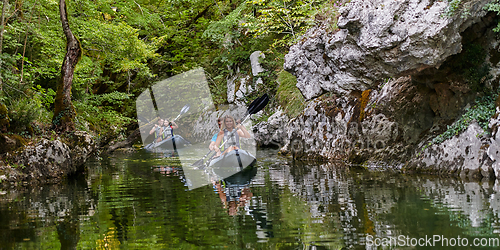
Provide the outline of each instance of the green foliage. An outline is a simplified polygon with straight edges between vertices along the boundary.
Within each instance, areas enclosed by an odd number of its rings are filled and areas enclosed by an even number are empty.
[[[36,88],[34,87],[31,88],[37,92],[37,97],[45,108],[49,109],[54,102],[54,100],[56,93],[53,89],[47,89],[43,88],[39,85],[37,85]]]
[[[228,15],[221,20],[216,22],[211,22],[204,32],[202,38],[206,38],[220,46],[227,48],[231,48],[237,44],[239,38],[243,36],[243,28],[241,22],[245,17],[245,13],[249,12],[249,8],[245,2],[244,2]]]
[[[495,111],[495,99],[491,96],[485,96],[477,99],[473,107],[466,109],[464,114],[454,123],[450,126],[448,126],[446,131],[442,134],[438,136],[433,139],[432,143],[438,144],[457,135],[461,132],[468,128],[469,124],[473,121],[476,121],[484,131],[487,131],[490,118],[494,115]]]
[[[246,15],[248,21],[242,24],[245,27],[256,36],[266,35],[270,33],[283,34],[287,34],[291,35],[293,39],[297,38],[303,30],[314,25],[314,17],[320,9],[319,6],[326,1],[320,0],[281,0],[248,0],[246,3],[255,7],[257,14],[255,15],[250,14]]]
[[[117,92],[113,92],[108,94],[96,95],[90,96],[87,100],[74,102],[74,105],[77,112],[77,120],[76,125],[79,130],[92,131],[99,131],[99,133],[109,135],[115,135],[125,130],[125,125],[135,120],[125,116],[120,112],[114,109],[123,106],[125,101],[130,99],[130,95],[128,94]]]
[[[21,133],[22,132],[31,129],[31,123],[40,118],[44,109],[41,102],[38,98],[30,99],[32,98],[22,98],[12,102],[7,106],[8,112],[8,116],[10,119],[10,127],[13,132]]]
[[[484,9],[488,11],[492,11],[497,13],[498,16],[500,13],[500,1],[498,0],[494,0],[485,5]],[[492,30],[495,32],[500,32],[500,21],[495,28]]]
[[[447,7],[444,15],[448,17],[450,17],[454,15],[460,7],[462,0],[448,0],[448,4],[449,3]]]

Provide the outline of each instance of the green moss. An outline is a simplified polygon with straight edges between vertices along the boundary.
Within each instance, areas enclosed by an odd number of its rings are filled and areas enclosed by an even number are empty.
[[[6,107],[3,103],[0,103],[0,131],[7,132],[7,130],[10,125],[9,120],[8,111]]]
[[[296,86],[297,82],[296,77],[286,71],[282,70],[278,75],[279,86],[277,90],[277,99],[280,106],[284,108],[284,112],[291,117],[295,117],[301,113],[305,107],[305,100],[300,91]]]

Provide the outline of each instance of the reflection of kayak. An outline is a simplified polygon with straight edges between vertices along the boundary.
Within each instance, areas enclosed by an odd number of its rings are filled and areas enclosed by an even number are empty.
[[[228,177],[224,179],[227,185],[249,185],[254,176],[255,177],[257,172],[257,168],[250,166],[239,172]]]
[[[171,150],[183,148],[187,146],[191,145],[191,143],[179,135],[173,135],[175,136],[166,139],[160,142],[153,142],[149,144],[144,147],[147,151],[167,150]],[[174,147],[175,144],[175,149]]]
[[[209,167],[211,167],[214,173],[220,176],[220,177],[225,178],[232,176],[243,170],[248,168],[252,168],[256,162],[256,158],[251,154],[244,150],[240,149],[238,150],[234,150],[219,157],[215,158],[210,162]]]

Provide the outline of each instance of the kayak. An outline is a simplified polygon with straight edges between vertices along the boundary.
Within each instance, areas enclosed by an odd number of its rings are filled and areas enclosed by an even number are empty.
[[[209,163],[209,167],[211,168],[214,173],[223,178],[227,178],[232,176],[248,168],[253,168],[254,164],[256,163],[256,159],[253,155],[246,151],[241,149],[237,149],[239,150],[234,150],[219,157],[215,158]]]
[[[173,135],[175,136],[171,137],[159,142],[153,142],[149,144],[144,147],[147,151],[154,151],[171,150],[180,149],[190,145],[192,144],[190,142],[179,135]]]

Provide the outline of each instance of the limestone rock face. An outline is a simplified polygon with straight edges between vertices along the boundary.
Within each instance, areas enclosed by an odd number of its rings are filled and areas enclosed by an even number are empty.
[[[451,174],[474,179],[485,177],[489,178],[493,176],[493,170],[491,166],[491,161],[487,155],[488,148],[487,141],[480,137],[484,132],[477,123],[472,123],[464,132],[439,144],[433,144],[426,148],[422,148],[421,152],[416,152],[416,158],[410,160],[407,171],[417,170],[423,172],[447,175]]]
[[[286,131],[288,124],[289,119],[287,115],[283,113],[283,111],[279,110],[269,117],[267,121],[255,124],[252,128],[254,135],[255,140],[259,146],[276,146],[280,147],[284,145],[286,137]]]
[[[56,182],[65,176],[73,174],[80,170],[86,160],[94,150],[96,146],[94,141],[88,133],[81,131],[77,131],[68,137],[69,141],[69,145],[58,139],[54,140],[42,139],[35,145],[27,146],[17,154],[8,154],[7,157],[10,164],[10,170],[4,166],[4,171],[8,173],[7,181],[13,181],[17,182],[21,181],[46,183],[47,182]]]
[[[435,137],[443,133],[465,113],[466,107],[472,107],[481,91],[489,88],[495,90],[500,78],[500,56],[497,35],[492,30],[496,25],[496,14],[486,12],[483,8],[488,0],[463,0],[455,12],[449,12],[449,1],[409,0],[352,0],[340,9],[337,32],[328,31],[327,24],[309,30],[300,42],[292,46],[285,58],[284,68],[297,77],[297,86],[309,102],[308,106],[301,115],[290,120],[286,127],[286,138],[281,152],[302,159],[344,160],[348,162],[377,167],[386,166],[406,171],[460,176],[466,178],[500,177],[500,134],[498,133],[500,110],[491,118],[489,131],[485,131],[475,122],[469,123],[465,130],[439,144],[431,143]],[[465,72],[471,70],[479,74],[480,69],[486,69],[484,74],[474,80]],[[471,58],[481,58],[479,64],[470,63]]]
[[[336,94],[347,94],[354,90],[363,91],[379,84],[383,79],[421,71],[428,68],[437,68],[450,56],[461,52],[462,46],[462,38],[460,33],[472,24],[478,22],[486,13],[482,8],[489,0],[476,0],[462,1],[464,8],[470,13],[464,19],[459,12],[451,17],[445,16],[448,6],[448,1],[392,0],[354,0],[340,9],[341,15],[338,20],[339,31],[335,33],[329,33],[322,27],[310,30],[303,41],[291,47],[285,58],[284,68],[295,75],[298,81],[297,86],[302,92],[306,99],[311,99],[320,95],[325,92],[332,92]]]
[[[227,77],[227,95],[228,103],[234,103],[240,105],[245,105],[245,97],[253,92],[258,89],[261,84],[263,84],[263,80],[259,77],[258,79],[253,82],[250,80],[250,76],[240,73],[239,67],[235,74]],[[265,55],[260,51],[254,51],[250,56],[250,60],[251,64],[252,74],[254,77],[265,70],[261,65],[259,61],[260,58],[265,58]]]

